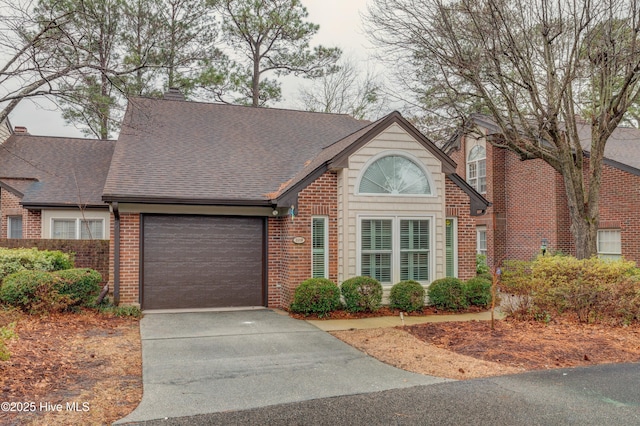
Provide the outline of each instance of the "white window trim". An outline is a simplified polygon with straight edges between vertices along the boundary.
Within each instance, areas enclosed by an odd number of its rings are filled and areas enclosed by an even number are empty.
[[[599,257],[609,258],[613,259],[614,258],[622,259],[622,239],[621,230],[617,228],[604,228],[597,230],[597,253]],[[620,252],[600,252],[600,235],[601,231],[604,232],[615,232],[619,235],[620,239]]]
[[[360,214],[356,216],[357,225],[356,240],[356,273],[358,276],[362,275],[362,264],[361,260],[362,254],[362,220],[392,220],[392,243],[391,274],[391,283],[383,283],[383,286],[389,288],[400,281],[400,255],[401,251],[400,246],[400,220],[429,220],[429,279],[426,281],[419,281],[423,286],[427,286],[434,278],[436,274],[435,267],[436,250],[435,241],[435,217],[432,215],[419,216],[411,215],[388,215]]]
[[[379,153],[371,158],[364,164],[359,172],[354,189],[355,195],[360,196],[374,197],[378,196],[385,197],[418,197],[433,198],[437,197],[437,192],[431,174],[420,159],[407,152],[398,150],[387,150]],[[403,157],[417,165],[424,174],[428,182],[431,193],[429,194],[407,194],[369,193],[361,193],[359,190],[361,181],[368,168],[378,160],[388,156],[398,156]]]
[[[483,225],[479,225],[481,226],[476,226],[476,254],[483,254],[486,256],[488,251],[487,227]],[[481,253],[480,248],[480,240],[479,236],[481,232],[485,232],[485,244],[487,244],[487,247],[484,248],[485,253]]]
[[[7,218],[7,239],[20,239],[11,237],[12,226],[11,225],[12,220],[11,219],[19,217],[22,221],[22,237],[20,238],[24,238],[24,219],[22,215],[8,215]]]
[[[105,239],[106,234],[105,231],[105,221],[103,218],[91,217],[84,218],[64,217],[52,217],[50,220],[50,233],[49,238],[54,240],[54,221],[75,221],[75,240],[81,239],[81,223],[83,220],[90,221],[101,221],[102,225],[102,238],[96,238],[92,235],[92,239],[97,240]]]
[[[329,217],[327,216],[312,216],[311,225],[311,271],[313,276],[313,255],[314,257],[313,248],[313,223],[314,219],[323,219],[324,223],[324,278],[329,278],[329,235],[328,231]]]
[[[466,155],[466,181],[478,192],[482,194],[486,194],[487,179],[486,162],[487,157],[486,152],[486,146],[480,145],[482,144],[478,144],[473,147],[478,146],[482,147],[485,151],[485,156],[482,158],[476,159],[472,161],[469,161],[469,157],[471,153],[472,147]],[[484,174],[485,182],[485,190],[480,192],[480,187],[479,162],[484,160],[485,164],[485,176]],[[470,165],[475,163],[476,167],[476,175],[475,179],[476,181],[476,185],[473,185],[470,181]]]
[[[453,227],[453,245],[454,273],[454,277],[458,277],[458,221],[457,217],[448,217],[444,220],[451,220]],[[445,224],[445,266],[444,264],[445,270],[445,277],[446,275],[446,221]]]

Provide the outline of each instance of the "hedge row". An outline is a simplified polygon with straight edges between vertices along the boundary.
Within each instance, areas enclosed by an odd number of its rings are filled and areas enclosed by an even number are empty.
[[[503,304],[501,308],[509,314],[517,317],[550,320],[553,316],[570,315],[582,322],[603,322],[625,324],[640,320],[640,271],[633,262],[621,260],[612,261],[595,258],[580,260],[570,256],[551,255],[537,257],[533,262],[513,261],[505,262],[500,286],[502,291],[511,295],[508,303]]]
[[[344,281],[340,287],[328,279],[320,278],[313,278],[305,281],[295,290],[293,302],[290,307],[291,311],[306,314],[315,314],[323,316],[332,311],[343,307],[350,312],[375,312],[381,305],[383,291],[381,283],[370,277],[359,276]],[[473,305],[486,306],[490,303],[491,299],[490,291],[491,283],[481,278],[476,278],[464,284],[458,279],[446,279],[434,281],[429,288],[429,299],[434,306],[444,309],[457,310]],[[421,283],[410,280],[396,283],[391,289],[389,299],[389,306],[407,312],[421,311],[424,307],[425,290]]]

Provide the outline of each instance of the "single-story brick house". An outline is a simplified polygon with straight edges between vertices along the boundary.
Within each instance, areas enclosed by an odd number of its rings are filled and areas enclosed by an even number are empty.
[[[117,299],[124,303],[140,303],[143,309],[224,307],[229,306],[288,306],[297,285],[311,276],[326,277],[338,283],[354,275],[372,275],[381,281],[386,288],[403,279],[415,279],[425,284],[450,274],[466,278],[475,274],[475,237],[473,217],[485,212],[489,203],[455,173],[456,164],[396,111],[371,124],[345,115],[188,102],[173,94],[163,100],[131,99],[113,155],[102,198],[113,212],[111,239],[113,243],[113,287]]]
[[[106,239],[111,225],[109,207],[100,199],[116,141],[103,141],[73,138],[34,136],[27,133],[25,128],[18,127],[6,140],[0,140],[0,238],[49,239]]]
[[[451,141],[443,149],[457,164],[456,173],[465,178],[467,182],[492,203],[484,216],[474,218],[478,253],[486,254],[490,264],[505,259],[530,260],[540,252],[543,245],[551,252],[559,251],[574,255],[575,249],[570,229],[570,219],[562,176],[541,159],[521,161],[515,153],[492,145],[486,139],[500,132],[492,118],[482,115],[473,115],[470,120],[473,130]],[[620,127],[613,132],[606,146],[601,188],[600,215],[598,238],[598,251],[600,256],[612,258],[622,257],[640,264],[640,129]],[[590,126],[585,122],[578,122],[578,128],[584,152],[588,156],[591,141]]]

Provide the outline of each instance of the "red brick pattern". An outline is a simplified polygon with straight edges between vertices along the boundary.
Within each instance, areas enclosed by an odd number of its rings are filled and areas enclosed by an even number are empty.
[[[503,259],[530,259],[539,254],[543,238],[547,240],[549,250],[576,254],[570,227],[571,223],[562,176],[542,160],[521,161],[517,155],[509,151],[487,145],[487,199],[493,203],[485,215],[475,219],[476,225],[487,225],[488,260],[490,265]],[[605,164],[602,175],[599,229],[620,229],[623,256],[640,264],[640,177]],[[466,140],[463,136],[460,149],[450,155],[458,164],[457,173],[464,177],[466,172],[464,153]]]
[[[327,172],[299,193],[298,198],[298,208],[293,219],[289,216],[276,218],[269,218],[268,229],[269,260],[268,289],[268,303],[270,307],[288,307],[292,300],[295,289],[301,282],[311,277],[311,217],[316,216],[328,216],[329,252],[329,280],[337,282],[337,176],[335,172]],[[296,244],[292,241],[296,237],[303,237],[305,241],[301,244]]]
[[[0,188],[0,238],[7,238],[7,234],[8,216],[15,216],[22,215],[23,219],[23,238],[28,239],[41,239],[41,212],[38,210],[28,210],[23,208],[20,204],[20,198],[5,189]]]
[[[125,304],[140,304],[140,282],[139,278],[140,270],[140,213],[120,213],[120,303]],[[114,225],[115,219],[112,214],[111,220],[110,239],[112,246],[110,252],[109,265],[110,277],[114,277],[113,267],[114,263],[113,255],[114,251],[113,243],[114,241]],[[112,293],[114,289],[113,279],[109,286]]]
[[[457,218],[457,236],[458,268],[458,277],[462,279],[469,279],[475,275],[476,265],[476,227],[474,218],[470,214],[470,203],[468,195],[447,177],[445,182],[446,204],[446,211],[447,217],[453,217]]]

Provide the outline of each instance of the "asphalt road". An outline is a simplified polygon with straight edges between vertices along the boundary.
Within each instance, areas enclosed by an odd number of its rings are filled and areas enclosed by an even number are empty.
[[[640,364],[618,364],[583,368],[542,371],[502,377],[443,383],[355,395],[318,399],[241,411],[234,411],[137,423],[147,425],[365,425],[596,425],[640,425]]]

